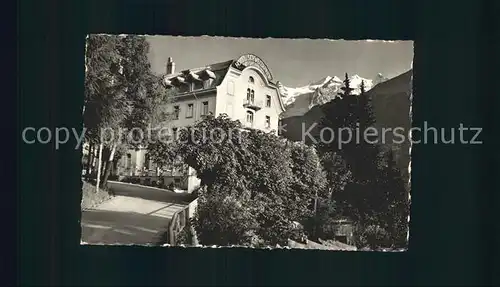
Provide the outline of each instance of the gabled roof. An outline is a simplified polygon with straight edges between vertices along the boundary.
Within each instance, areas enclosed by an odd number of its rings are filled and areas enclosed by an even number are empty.
[[[228,60],[230,61],[221,62],[209,65],[202,67],[194,68],[178,72],[171,75],[165,75],[165,80],[171,81],[179,77],[183,77],[188,75],[191,73],[200,76],[204,73],[215,73],[215,82],[213,86],[219,85],[225,77],[230,67],[234,60]]]
[[[284,111],[285,107],[278,89],[277,82],[272,77],[271,71],[264,62],[264,61],[257,56],[252,54],[245,54],[235,59],[212,64],[205,66],[182,71],[169,75],[164,75],[164,80],[167,85],[177,81],[185,82],[187,77],[201,78],[206,77],[214,78],[214,81],[211,85],[211,89],[221,84],[230,68],[231,67],[241,70],[249,66],[257,67],[265,76],[268,83],[278,91],[278,96],[282,110]]]

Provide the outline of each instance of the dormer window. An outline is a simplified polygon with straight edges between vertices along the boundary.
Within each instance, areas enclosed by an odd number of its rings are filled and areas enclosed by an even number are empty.
[[[248,82],[252,84],[254,83],[254,78],[251,76],[250,75]]]
[[[192,90],[194,91],[199,90],[204,88],[204,83],[201,81],[196,81],[192,83]]]
[[[210,88],[212,85],[213,79],[206,79],[208,80],[204,80],[203,83],[203,87],[206,89]]]

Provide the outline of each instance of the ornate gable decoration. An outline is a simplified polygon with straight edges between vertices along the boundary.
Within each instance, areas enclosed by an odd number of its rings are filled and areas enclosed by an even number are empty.
[[[240,70],[242,70],[247,67],[255,67],[257,68],[264,73],[269,81],[272,81],[273,78],[271,73],[269,69],[262,59],[261,59],[255,55],[251,54],[247,54],[240,57],[235,61],[234,66],[236,68]]]

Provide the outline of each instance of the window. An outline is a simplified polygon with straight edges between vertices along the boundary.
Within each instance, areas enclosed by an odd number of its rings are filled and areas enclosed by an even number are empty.
[[[247,102],[249,103],[253,103],[254,101],[254,90],[250,89],[247,89]]]
[[[189,92],[190,88],[190,86],[188,85],[182,84],[184,85],[182,85],[178,88],[178,92],[180,93],[184,93]]]
[[[254,115],[251,111],[247,111],[246,118],[247,123],[253,124],[251,123],[253,123]]]
[[[191,85],[193,85],[192,90],[199,90],[204,88],[204,83],[200,81],[196,81]]]
[[[178,106],[174,106],[174,119],[177,119],[175,120],[179,119],[180,107]]]
[[[266,116],[266,128],[270,128],[271,126],[271,118],[268,116]]]
[[[254,83],[254,79],[251,75],[249,78],[249,83],[253,83],[252,84]]]
[[[211,87],[213,81],[212,79],[208,79],[208,80],[203,81],[203,85],[205,89],[207,89]]]
[[[266,107],[271,107],[271,96],[267,95],[266,96]]]
[[[208,103],[209,105],[208,101],[206,101],[202,103],[202,109],[201,114],[204,115],[208,115],[209,111],[208,107],[209,107]]]
[[[186,118],[192,118],[193,116],[193,114],[194,104],[190,103],[192,104],[188,104],[186,114]]]

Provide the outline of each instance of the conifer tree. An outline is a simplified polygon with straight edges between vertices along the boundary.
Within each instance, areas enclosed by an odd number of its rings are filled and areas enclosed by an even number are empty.
[[[339,96],[343,97],[351,95],[353,88],[351,88],[350,84],[350,80],[347,73],[345,73],[344,85],[341,87],[342,93],[339,93]]]
[[[374,129],[375,121],[372,104],[368,94],[365,91],[364,81],[362,81],[360,89],[361,93],[355,98],[357,99],[355,111],[356,131],[356,136],[359,136],[352,143],[345,146],[345,157],[352,169],[353,174],[358,178],[364,180],[368,180],[376,178],[378,166],[380,161],[379,154],[379,137],[378,133],[373,134],[372,131],[378,131]]]
[[[407,242],[408,222],[410,207],[408,192],[406,189],[406,184],[399,169],[396,164],[392,150],[390,150],[386,153],[387,165],[382,169],[377,192],[380,195],[384,195],[385,200],[379,213],[381,221],[385,224],[385,228],[389,234],[389,238],[393,246],[399,248],[406,247]]]

